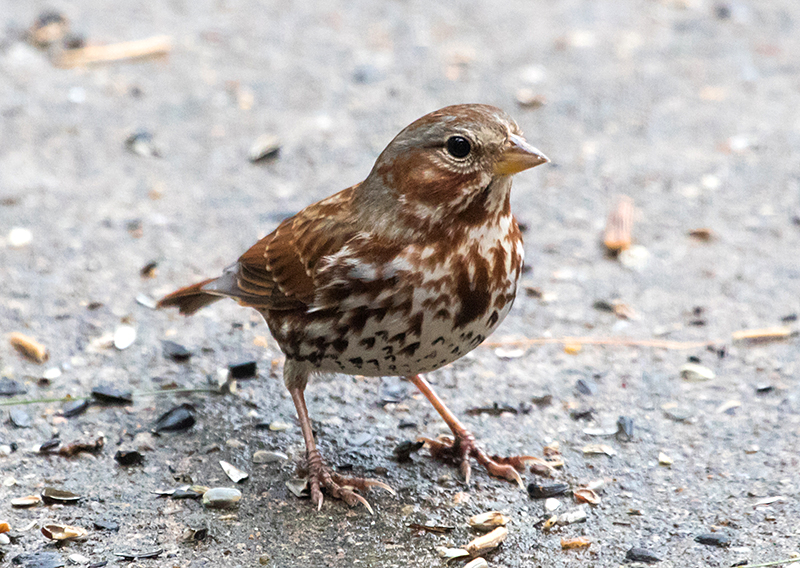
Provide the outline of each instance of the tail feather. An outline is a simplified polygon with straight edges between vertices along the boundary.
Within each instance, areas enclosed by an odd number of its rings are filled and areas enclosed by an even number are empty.
[[[200,309],[212,303],[221,299],[226,296],[206,292],[202,288],[217,279],[213,278],[180,289],[162,298],[157,304],[158,308],[178,307],[180,313],[188,316],[193,314]]]

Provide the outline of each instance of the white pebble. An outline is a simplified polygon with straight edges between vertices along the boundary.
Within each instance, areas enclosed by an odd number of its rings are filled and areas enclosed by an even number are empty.
[[[8,234],[8,241],[10,246],[14,248],[21,248],[31,243],[33,237],[32,233],[29,229],[21,227],[13,227]]]
[[[136,339],[136,329],[130,325],[124,324],[117,327],[115,331],[113,341],[114,345],[118,350],[122,350],[126,349],[132,345]]]

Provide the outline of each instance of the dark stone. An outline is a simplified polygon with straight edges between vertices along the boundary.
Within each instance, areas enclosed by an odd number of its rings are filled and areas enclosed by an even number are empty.
[[[731,543],[730,537],[722,533],[707,533],[703,534],[697,535],[694,540],[699,543],[707,546],[728,547]]]
[[[105,404],[117,404],[124,405],[133,403],[132,391],[124,391],[108,384],[103,384],[97,386],[92,389],[91,393],[94,399],[100,403]]]
[[[596,394],[597,390],[597,383],[591,380],[587,379],[578,379],[576,382],[576,388],[579,393],[591,396]]]
[[[163,340],[162,343],[162,350],[164,357],[177,362],[185,362],[189,360],[193,354],[193,353],[181,345],[175,342],[167,340]]]
[[[114,458],[120,465],[125,466],[140,464],[144,461],[144,456],[139,452],[135,450],[118,450],[115,455]]]
[[[663,560],[647,549],[634,547],[627,551],[626,556],[626,560],[633,562],[656,563]]]
[[[50,551],[42,551],[40,552],[20,554],[12,559],[12,565],[17,566],[22,566],[25,568],[60,568],[65,566],[65,562],[58,553]]]
[[[119,522],[113,520],[104,518],[99,518],[92,522],[96,530],[104,530],[114,532],[118,532],[120,528]]]
[[[0,378],[0,396],[13,396],[19,394],[25,394],[27,391],[21,384],[14,380],[4,377],[2,378]]]
[[[12,408],[9,413],[10,420],[13,425],[18,428],[29,428],[32,424],[31,418],[25,411],[20,408]]]
[[[393,454],[397,462],[403,463],[411,461],[411,454],[420,450],[425,443],[421,441],[403,441],[394,448]]]
[[[634,435],[634,423],[633,418],[623,416],[619,416],[617,422],[617,427],[616,438],[621,441],[630,441]]]

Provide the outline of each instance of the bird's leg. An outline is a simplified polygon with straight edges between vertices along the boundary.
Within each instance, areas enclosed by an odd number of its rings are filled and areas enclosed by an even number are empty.
[[[473,434],[461,423],[432,389],[429,383],[420,375],[408,377],[430,402],[454,434],[454,439],[442,438],[436,440],[420,438],[428,444],[432,456],[458,465],[467,483],[469,483],[471,471],[469,459],[474,457],[477,462],[484,466],[490,475],[515,482],[524,489],[522,480],[517,470],[522,470],[527,461],[537,459],[532,456],[516,456],[505,458],[494,456],[489,456],[477,445]]]
[[[354,477],[345,477],[333,471],[325,462],[316,446],[310,420],[304,398],[304,386],[291,386],[289,390],[296,409],[305,443],[307,452],[307,461],[308,477],[312,502],[317,505],[317,510],[321,509],[323,502],[323,489],[334,498],[343,500],[351,507],[361,502],[371,514],[375,514],[367,500],[354,490],[365,491],[371,487],[380,487],[395,495],[394,489],[380,481],[371,479]]]

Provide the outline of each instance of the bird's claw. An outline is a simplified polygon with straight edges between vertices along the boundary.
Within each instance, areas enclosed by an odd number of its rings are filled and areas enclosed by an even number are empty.
[[[360,503],[374,516],[374,511],[368,501],[356,491],[364,492],[373,487],[379,487],[395,495],[397,494],[391,487],[382,481],[366,478],[343,476],[331,470],[318,453],[308,458],[307,472],[311,499],[320,511],[324,500],[323,490],[333,498],[342,500],[352,508]]]
[[[520,488],[524,489],[524,484],[518,470],[522,470],[527,462],[537,459],[533,456],[513,456],[509,457],[489,456],[476,444],[474,437],[471,433],[466,432],[453,438],[442,436],[435,440],[428,438],[417,438],[426,443],[432,456],[433,457],[458,466],[466,483],[470,482],[471,472],[470,457],[474,459],[485,468],[490,475],[516,483]]]

